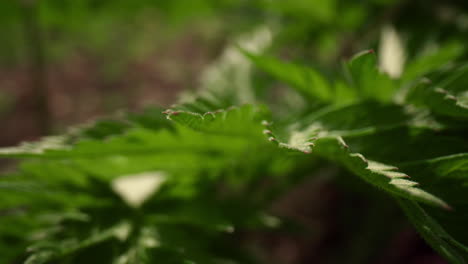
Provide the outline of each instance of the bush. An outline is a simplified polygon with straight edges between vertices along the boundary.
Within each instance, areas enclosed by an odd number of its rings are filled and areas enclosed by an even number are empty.
[[[403,44],[402,36],[392,27],[384,27],[378,52],[367,50],[356,54],[339,68],[328,55],[313,66],[281,59],[282,45],[306,33],[292,34],[289,21],[304,21],[304,13],[316,12],[313,23],[307,24],[307,32],[319,31],[314,25],[321,24],[336,31],[320,29],[323,39],[339,38],[342,28],[359,28],[365,15],[372,17],[371,10],[383,10],[380,4],[361,10],[350,2],[344,7],[350,17],[356,12],[356,22],[339,23],[339,14],[327,10],[339,10],[324,4],[322,11],[301,8],[301,0],[297,5],[268,7],[271,12],[281,12],[281,24],[286,26],[276,32],[263,24],[240,36],[202,76],[200,90],[168,109],[150,108],[138,114],[130,113],[74,128],[60,136],[47,137],[40,141],[0,150],[0,156],[7,158],[21,158],[18,169],[1,178],[0,258],[2,263],[23,260],[27,263],[259,263],[263,260],[256,252],[248,234],[259,232],[296,232],[304,228],[271,210],[271,205],[307,179],[325,176],[324,170],[330,171],[331,180],[349,192],[362,195],[375,211],[369,222],[357,207],[347,216],[378,227],[369,231],[383,237],[393,228],[393,218],[385,218],[385,210],[397,204],[427,243],[450,263],[466,263],[468,259],[468,204],[465,199],[468,189],[467,95],[468,73],[461,36],[452,31],[450,40],[438,39],[439,46],[416,54]],[[408,27],[416,34],[422,29],[415,23],[407,23]],[[353,180],[352,174],[366,183]],[[416,45],[427,45],[426,39]]]

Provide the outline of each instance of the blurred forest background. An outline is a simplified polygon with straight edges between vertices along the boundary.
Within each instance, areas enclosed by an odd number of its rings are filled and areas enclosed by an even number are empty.
[[[207,66],[212,65],[227,46],[239,36],[258,27],[268,27],[275,37],[267,52],[295,61],[310,65],[330,73],[341,66],[341,61],[364,49],[379,49],[382,30],[391,24],[404,39],[407,60],[437,46],[446,46],[448,52],[463,52],[468,39],[468,1],[401,0],[169,0],[4,0],[0,4],[0,146],[14,145],[25,140],[33,140],[45,135],[63,132],[67,127],[89,121],[101,116],[113,114],[121,109],[140,110],[149,105],[168,106],[174,102],[179,92],[193,90],[199,86],[201,74]],[[309,225],[317,225],[323,234],[318,234],[313,241],[296,242],[287,237],[257,238],[270,246],[273,257],[294,259],[306,255],[313,261],[333,257],[336,242],[352,246],[352,242],[343,239],[334,228],[348,205],[359,206],[359,201],[346,201],[346,193],[339,192],[337,186],[321,185],[313,198],[306,184],[278,204],[278,209]],[[408,226],[405,232],[394,234],[390,245],[379,253],[378,263],[445,263],[418,236],[406,222],[401,221]],[[311,206],[308,201],[317,199],[323,203]],[[372,235],[363,233],[362,239]]]

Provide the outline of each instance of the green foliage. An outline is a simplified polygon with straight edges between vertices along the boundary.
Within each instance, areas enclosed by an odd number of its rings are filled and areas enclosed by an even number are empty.
[[[331,177],[335,182],[353,174],[370,189],[392,198],[431,247],[451,263],[468,263],[468,202],[468,152],[467,123],[468,111],[467,68],[462,47],[456,42],[444,42],[436,48],[417,55],[408,47],[409,60],[403,67],[401,76],[390,76],[378,65],[377,52],[366,50],[345,61],[342,68],[324,66],[334,59],[311,63],[287,62],[272,55],[281,41],[292,41],[309,33],[320,32],[319,39],[327,43],[336,39],[342,29],[361,29],[365,17],[374,17],[372,10],[380,11],[392,1],[367,1],[362,5],[351,2],[319,1],[313,7],[306,1],[258,1],[248,5],[243,1],[194,1],[192,10],[179,1],[157,5],[158,11],[175,20],[201,15],[229,13],[236,9],[253,9],[280,25],[276,31],[267,26],[253,27],[253,32],[229,46],[217,62],[202,75],[200,89],[166,110],[154,108],[77,127],[62,135],[45,137],[41,141],[0,149],[0,157],[19,160],[17,169],[0,177],[0,263],[7,263],[195,263],[212,264],[235,263],[264,263],[242,235],[250,231],[273,230],[291,231],[288,221],[270,213],[271,204],[304,177],[319,177],[324,165],[337,169]],[[124,1],[98,3],[94,1],[50,1],[39,8],[45,26],[61,26],[78,31],[87,14],[115,8],[113,15],[127,17],[151,3],[133,5]],[[58,12],[70,9],[79,20],[62,24],[65,14]],[[374,200],[373,193],[364,192],[367,200]],[[278,81],[293,89],[271,85]],[[384,231],[390,224],[383,222],[379,229]],[[351,185],[346,187],[355,192],[363,191]],[[19,12],[16,5],[7,4],[10,9]],[[288,25],[299,23],[298,28],[288,29]],[[338,50],[338,44],[330,50]]]
[[[264,219],[266,206],[269,202],[267,189],[249,197],[246,191],[261,177],[286,177],[303,159],[291,154],[296,151],[334,161],[365,181],[396,198],[422,236],[442,255],[455,264],[467,262],[466,238],[461,225],[466,219],[466,204],[463,199],[467,189],[466,166],[468,145],[463,136],[463,126],[434,125],[436,116],[457,117],[451,123],[462,122],[464,108],[433,87],[419,84],[411,87],[403,104],[393,104],[391,98],[397,94],[397,81],[391,81],[393,86],[385,86],[390,79],[376,69],[375,54],[368,52],[355,57],[347,65],[350,77],[345,87],[360,95],[347,104],[337,104],[333,94],[313,95],[324,105],[312,112],[305,112],[300,119],[280,120],[276,124],[264,106],[250,105],[221,109],[223,101],[201,98],[165,111],[166,118],[156,109],[114,120],[103,121],[76,129],[65,135],[47,138],[39,142],[1,150],[0,155],[7,157],[34,158],[21,164],[17,173],[2,178],[2,210],[15,212],[2,219],[2,237],[28,238],[17,245],[32,243],[26,263],[48,263],[52,261],[100,261],[87,259],[92,252],[99,250],[101,258],[111,258],[116,263],[149,263],[157,257],[165,263],[189,261],[197,263],[222,263],[223,258],[247,264],[254,259],[229,246],[229,237],[237,230],[278,226]],[[323,91],[330,89],[328,81],[307,82],[310,72],[324,80],[320,75],[304,66],[294,66],[248,53],[249,58],[273,75],[312,96],[314,88],[323,84]],[[166,174],[157,187],[141,204],[133,204],[113,187],[116,180],[124,176],[159,175]],[[440,87],[460,94],[464,90],[455,84],[463,83],[464,67],[440,74]],[[291,165],[278,166],[286,154]],[[232,184],[228,190],[220,189],[222,182]],[[447,136],[441,135],[441,128],[452,132]],[[429,144],[430,151],[419,147]],[[292,71],[294,78],[284,74]],[[11,224],[22,228],[10,229]]]
[[[104,126],[99,122],[96,127],[81,129],[64,138],[59,144],[51,144],[48,138],[43,143],[2,150],[2,155],[12,157],[33,157],[39,159],[22,165],[18,175],[3,177],[2,194],[10,199],[2,199],[2,208],[9,209],[27,206],[26,213],[32,217],[44,218],[48,212],[77,212],[87,221],[66,220],[61,213],[54,213],[54,223],[47,223],[31,239],[37,242],[30,251],[34,252],[25,263],[47,263],[54,260],[66,259],[79,262],[82,256],[74,252],[87,252],[95,246],[105,251],[115,247],[123,249],[114,256],[116,263],[139,263],[145,259],[150,262],[152,258],[146,257],[147,248],[158,248],[154,254],[176,261],[188,260],[206,263],[217,263],[214,259],[228,257],[212,251],[218,238],[230,230],[261,221],[259,211],[240,206],[241,200],[228,196],[218,200],[212,199],[216,192],[216,183],[225,177],[229,181],[245,183],[252,167],[242,169],[240,157],[252,155],[245,152],[267,144],[262,141],[261,131],[258,127],[262,114],[250,105],[202,116],[194,113],[167,113],[179,126],[159,118],[148,125],[147,120],[161,115],[148,110],[148,117],[142,116],[133,122],[127,121],[127,126]],[[112,181],[121,176],[163,170],[168,176],[155,197],[138,208],[131,207],[112,190]],[[1,220],[3,229],[14,223],[16,216]],[[15,236],[28,237],[27,230],[16,230]],[[155,234],[148,238],[140,238],[142,233],[151,232]],[[196,232],[199,239],[187,239],[191,232]],[[118,237],[122,229],[128,229],[124,238]],[[221,172],[233,167],[232,176]],[[191,127],[198,128],[206,133],[195,131]],[[217,211],[223,207],[227,210]],[[182,246],[184,253],[179,252]]]
[[[309,67],[305,67],[290,63],[284,63],[272,57],[254,55],[246,51],[243,52],[254,62],[256,66],[273,75],[278,79],[290,85],[300,93],[304,95],[304,97],[313,101],[319,100],[322,101],[330,101],[332,97],[332,90],[326,79],[321,74]]]
[[[467,189],[466,164],[468,164],[465,118],[466,106],[462,101],[451,93],[463,94],[467,91],[464,85],[465,66],[451,68],[434,75],[434,84],[427,79],[411,80],[414,84],[410,87],[404,102],[398,104],[390,103],[395,100],[398,93],[398,83],[402,83],[399,89],[406,90],[404,77],[428,73],[429,66],[425,64],[417,67],[413,63],[404,73],[402,79],[393,81],[384,74],[378,71],[373,52],[365,52],[357,55],[346,64],[349,75],[347,89],[357,89],[352,92],[358,94],[357,103],[341,106],[329,105],[275,129],[268,123],[267,133],[270,137],[270,141],[277,142],[278,146],[306,153],[314,153],[341,164],[357,176],[397,198],[402,208],[424,238],[442,255],[452,263],[466,263],[468,259],[466,243],[466,229],[462,223],[466,222],[466,202],[462,201]],[[292,79],[285,79],[285,75],[290,71],[295,76],[308,76],[307,70],[295,71],[288,64],[284,64],[282,72],[279,61],[261,59],[249,55],[262,69],[297,88],[297,82]],[[431,205],[445,209],[426,208],[423,204]],[[440,60],[438,66],[443,67],[446,60]],[[329,85],[325,84],[319,89],[327,89]],[[428,56],[436,59],[437,54]],[[431,66],[433,72],[439,70]],[[312,86],[313,82],[307,82]]]

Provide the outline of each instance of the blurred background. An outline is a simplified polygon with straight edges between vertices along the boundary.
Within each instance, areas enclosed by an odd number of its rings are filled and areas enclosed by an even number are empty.
[[[267,53],[316,67],[329,74],[341,67],[341,62],[360,50],[372,48],[378,50],[383,29],[389,26],[396,29],[404,41],[407,60],[423,52],[445,44],[462,51],[468,37],[468,2],[451,0],[352,0],[149,0],[2,0],[0,6],[0,146],[14,145],[25,140],[34,140],[44,135],[62,133],[67,127],[115,113],[121,109],[137,111],[150,105],[166,107],[174,103],[180,91],[194,91],[199,87],[203,71],[220,57],[226,47],[242,35],[260,27],[268,28],[274,38]],[[343,248],[351,248],[354,242],[346,240],[335,228],[347,206],[359,206],[359,201],[349,200],[345,193],[337,191],[340,187],[310,183],[321,197],[312,197],[306,183],[283,201],[279,201],[277,209],[307,224],[320,226],[320,233],[313,240],[301,241],[288,237],[255,237],[269,248],[272,258],[280,258],[285,263],[315,263],[325,263],[340,251],[334,250],[337,243]],[[443,263],[409,226],[404,231],[393,235],[388,247],[380,251],[373,263]],[[322,205],[310,206],[309,200],[322,200]],[[362,256],[356,256],[348,263],[358,263]],[[373,234],[362,233],[363,240]]]

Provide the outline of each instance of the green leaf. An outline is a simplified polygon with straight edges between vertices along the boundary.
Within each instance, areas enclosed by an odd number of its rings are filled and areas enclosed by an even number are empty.
[[[314,144],[315,137],[318,133],[319,128],[310,126],[306,129],[300,131],[295,129],[294,125],[288,129],[283,131],[274,128],[272,123],[271,123],[266,120],[262,122],[265,128],[263,132],[268,138],[269,141],[277,144],[279,148],[282,148],[294,151],[299,151],[308,154],[312,153],[312,148]]]
[[[397,88],[394,82],[389,77],[389,76],[379,71],[376,56],[374,50],[366,50],[368,51],[363,51],[354,56],[350,61],[346,63],[346,69],[351,86],[355,89],[360,98],[370,98],[385,102],[388,102],[392,100]]]
[[[168,119],[195,130],[210,133],[215,133],[229,135],[252,135],[259,134],[260,130],[260,120],[265,118],[264,108],[252,105],[245,105],[240,107],[232,107],[226,110],[219,109],[213,112],[207,112],[202,114],[198,113],[179,110],[175,110],[169,109],[164,112]]]
[[[214,109],[206,109],[200,112],[213,111],[222,108],[226,108],[233,105],[239,105],[249,103],[254,103],[257,99],[257,87],[252,84],[252,64],[240,51],[236,46],[242,46],[254,52],[261,52],[271,45],[272,33],[268,26],[263,25],[255,28],[250,32],[241,35],[233,41],[236,45],[228,45],[220,56],[220,58],[206,68],[202,73],[200,78],[201,86],[195,96],[196,100],[200,98],[212,98],[221,103]],[[191,105],[192,100],[188,100]]]
[[[405,124],[405,115],[398,106],[381,105],[373,103],[363,103],[350,106],[325,108],[320,112],[307,118],[306,126],[295,123],[285,130],[273,129],[270,123],[265,123],[266,127],[265,132],[268,136],[270,141],[276,142],[280,147],[302,152],[308,154],[314,150],[317,155],[339,162],[355,174],[371,184],[386,191],[392,195],[422,202],[444,208],[449,208],[447,203],[435,196],[417,187],[418,183],[407,179],[408,175],[397,171],[396,167],[365,158],[361,153],[352,152],[341,136],[360,138],[364,136],[374,135],[378,138],[380,131],[394,128]],[[346,119],[347,114],[355,118]],[[376,111],[379,107],[381,111]]]
[[[312,152],[312,148],[314,144],[314,140],[318,138],[343,136],[356,137],[375,134],[375,133],[405,126],[412,118],[401,106],[384,104],[371,101],[367,101],[358,103],[345,105],[333,105],[322,108],[305,116],[291,124],[285,124],[281,123],[277,125],[271,122],[264,122],[265,129],[264,132],[268,137],[270,141],[275,142],[281,147],[308,153]]]
[[[41,141],[32,143],[27,142],[20,145],[16,147],[8,147],[0,148],[0,156],[5,157],[17,157],[31,155],[40,155],[50,150],[64,150],[69,147],[67,143],[68,138],[64,136],[53,136],[49,137],[44,137]]]
[[[417,182],[410,180],[408,175],[403,172],[398,171],[396,167],[394,166],[366,159],[362,154],[352,152],[342,138],[334,139],[326,138],[328,139],[318,139],[316,143],[316,153],[329,159],[338,161],[355,174],[367,182],[395,196],[417,201],[442,208],[449,209],[449,205],[445,202],[437,197],[419,188]]]
[[[80,241],[76,238],[71,238],[67,240],[61,241],[56,241],[56,243],[49,241],[43,241],[39,242],[28,248],[28,251],[32,252],[32,253],[25,262],[25,264],[39,264],[48,263],[54,261],[63,257],[77,252],[78,251],[110,239],[118,238],[118,230],[119,230],[127,223],[122,223],[111,228],[107,230],[96,230],[88,237]]]
[[[439,254],[443,256],[452,263],[459,264],[464,264],[468,263],[468,248],[457,241],[445,231],[443,227],[436,221],[417,203],[413,201],[398,199],[399,203],[405,213],[421,235]]]
[[[401,78],[403,82],[414,81],[446,65],[451,62],[458,57],[463,53],[464,49],[463,45],[456,43],[450,43],[441,47],[436,51],[423,54],[416,58],[412,60],[408,63],[404,72]]]
[[[325,102],[333,100],[334,93],[330,84],[319,72],[309,67],[302,66],[295,64],[281,61],[275,58],[260,55],[256,55],[244,50],[243,52],[257,67],[281,81],[289,85],[307,98],[312,101],[317,100],[325,101]]]
[[[170,153],[195,150],[208,152],[215,149],[234,150],[245,144],[231,145],[223,145],[227,138],[232,138],[232,142],[245,142],[245,139],[231,136],[238,135],[243,136],[261,133],[260,122],[254,121],[256,115],[253,106],[246,106],[238,109],[234,108],[228,112],[218,113],[221,117],[217,119],[210,119],[217,114],[206,114],[204,118],[198,114],[186,112],[181,112],[180,118],[172,111],[170,115],[172,119],[177,120],[189,127],[199,128],[205,123],[207,127],[202,129],[212,133],[210,141],[206,141],[205,135],[192,129],[179,127],[177,131],[168,130],[164,128],[156,130],[138,127],[130,128],[123,136],[110,137],[105,140],[84,139],[72,144],[64,144],[63,140],[52,139],[47,138],[41,142],[33,144],[26,144],[20,147],[6,148],[0,150],[0,156],[9,157],[35,157],[43,159],[56,159],[79,158],[93,159],[97,157],[128,156],[138,156],[163,153],[162,152]]]
[[[441,227],[447,233],[466,248],[468,247],[468,233],[464,225],[468,220],[468,205],[465,198],[468,191],[468,177],[466,176],[468,171],[468,153],[465,152],[446,156],[442,156],[434,158],[415,161],[399,164],[400,167],[412,175],[414,179],[426,186],[428,190],[448,202],[453,208],[452,212],[443,213],[428,208],[424,210],[428,216],[438,223]],[[443,232],[440,236],[446,236]]]
[[[461,118],[465,119],[468,118],[468,105],[463,101],[446,90],[433,84],[429,81],[422,81],[411,88],[408,94],[407,99],[408,101],[413,103],[418,106],[421,106],[429,108],[432,111],[437,114],[444,115],[457,118]]]
[[[89,126],[78,129],[71,137],[67,136],[53,147],[42,147],[49,139],[36,145],[5,151],[4,155],[10,157],[26,157],[35,159],[21,164],[18,173],[18,180],[8,177],[3,178],[0,186],[5,187],[0,194],[0,206],[4,209],[29,207],[24,213],[31,219],[48,213],[77,209],[85,211],[91,219],[78,227],[55,223],[39,224],[41,228],[51,227],[54,231],[52,239],[33,238],[37,243],[32,249],[33,253],[29,258],[29,263],[45,263],[85,257],[88,253],[117,243],[117,247],[135,261],[144,261],[141,254],[114,241],[108,242],[107,230],[117,220],[130,218],[137,222],[151,223],[166,230],[175,230],[164,236],[165,249],[171,252],[170,257],[179,260],[194,259],[202,263],[211,263],[212,253],[197,244],[210,244],[213,238],[200,236],[196,238],[186,235],[194,230],[198,233],[221,234],[226,232],[221,225],[241,224],[254,217],[257,211],[249,208],[209,202],[215,192],[205,189],[216,185],[220,177],[227,178],[226,168],[232,168],[244,177],[236,177],[238,182],[244,184],[249,180],[250,167],[239,167],[246,162],[241,158],[250,156],[252,151],[268,145],[263,143],[261,121],[265,116],[264,108],[251,105],[245,105],[211,114],[182,111],[180,116],[169,110],[168,114],[172,120],[133,117],[131,122],[119,121],[97,122],[95,126]],[[149,197],[141,207],[131,208],[112,190],[110,182],[121,176],[162,170],[168,178],[158,192]],[[14,222],[20,216],[11,216],[0,219],[0,226]],[[176,249],[193,244],[193,248],[187,256]],[[22,240],[30,230],[25,228],[24,233],[11,233]],[[183,239],[173,238],[180,230],[184,230]],[[203,194],[210,194],[209,199],[196,199]],[[148,210],[142,220],[140,210]],[[91,234],[90,238],[80,238],[82,234]],[[223,208],[227,208],[236,213],[227,213]],[[38,182],[37,186],[29,185],[29,182]],[[105,254],[113,254],[111,250],[104,250]],[[159,253],[149,259],[156,258]]]

